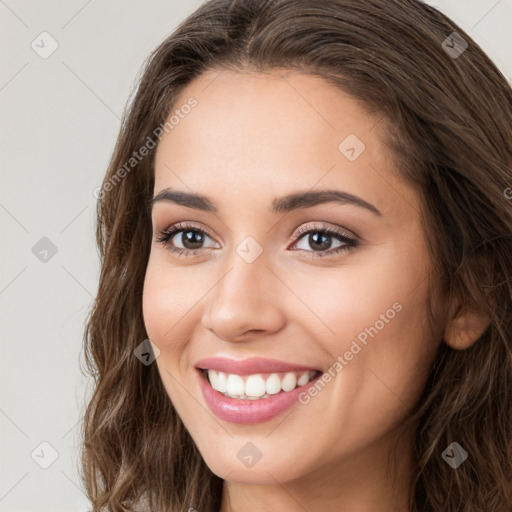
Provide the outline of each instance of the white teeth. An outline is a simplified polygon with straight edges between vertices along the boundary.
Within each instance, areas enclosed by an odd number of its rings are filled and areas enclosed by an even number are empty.
[[[213,370],[209,370],[208,375],[210,381],[212,386],[214,389],[218,389],[218,376],[217,371]]]
[[[287,372],[281,383],[281,387],[283,391],[287,392],[292,390],[296,387],[297,381],[296,375],[293,373],[289,372],[288,374]]]
[[[245,385],[243,379],[238,375],[234,374],[230,374],[227,379],[227,387],[226,391],[230,396],[245,395]]]
[[[266,374],[267,375],[257,374],[242,376],[235,374],[228,374],[214,370],[207,370],[208,379],[213,389],[233,398],[237,398],[253,400],[261,398],[267,398],[275,394],[282,392],[289,392],[296,388],[304,385],[315,377],[317,373],[316,371],[278,373]]]
[[[278,375],[274,373],[269,376],[266,381],[266,392],[270,395],[279,393],[281,390],[281,383],[280,379]]]
[[[211,383],[213,388],[220,392],[226,392],[227,390],[227,381],[226,374],[222,372],[218,372],[217,377],[217,387],[214,387],[214,383],[210,380]],[[210,370],[209,369],[208,374],[210,377],[210,372],[215,370]]]
[[[245,383],[245,394],[250,397],[262,397],[265,393],[265,381],[261,375],[250,375],[247,379]]]
[[[310,379],[310,372],[306,371],[301,375],[297,381],[297,385],[300,386],[301,386],[307,383]]]

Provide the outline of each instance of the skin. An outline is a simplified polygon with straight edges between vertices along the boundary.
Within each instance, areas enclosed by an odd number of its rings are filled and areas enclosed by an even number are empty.
[[[386,462],[398,429],[422,392],[437,348],[444,337],[463,348],[472,341],[454,323],[440,322],[435,329],[428,328],[427,303],[432,266],[421,224],[420,198],[417,192],[399,179],[382,136],[386,128],[382,120],[352,98],[315,76],[281,71],[263,72],[208,71],[189,84],[176,103],[176,109],[192,96],[199,102],[159,143],[155,160],[155,194],[168,187],[205,195],[219,208],[215,214],[168,202],[155,203],[152,213],[154,236],[177,222],[187,221],[206,232],[199,254],[181,258],[153,239],[143,293],[143,313],[148,336],[161,351],[156,363],[167,393],[210,469],[225,480],[221,512],[249,510],[387,512],[406,510],[411,463],[411,434],[404,435],[400,450],[397,482],[392,481]],[[403,307],[307,405],[297,404],[280,415],[261,424],[243,425],[223,421],[211,413],[199,389],[194,363],[207,356],[224,356],[238,359],[260,356],[307,365],[327,371],[364,329],[374,325],[395,302]],[[326,188],[349,192],[376,206],[382,216],[352,204],[327,203],[283,214],[270,213],[272,200],[290,193]],[[298,227],[319,228],[323,225],[348,231],[360,244],[346,252],[319,257],[306,235],[294,236]],[[348,134],[355,134],[367,147],[355,161],[349,161],[337,148]],[[237,246],[250,235],[263,251],[250,265],[236,253]],[[249,469],[236,456],[247,442],[253,443],[263,456]],[[457,321],[478,331],[467,316]],[[343,244],[334,236],[332,241],[331,251]],[[182,249],[182,232],[172,239]]]

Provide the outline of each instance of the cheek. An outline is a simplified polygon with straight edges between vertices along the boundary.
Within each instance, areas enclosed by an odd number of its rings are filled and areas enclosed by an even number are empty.
[[[177,361],[175,354],[181,352],[183,342],[186,338],[184,329],[193,313],[193,306],[200,297],[196,285],[189,286],[182,282],[185,278],[183,271],[175,272],[156,258],[150,257],[144,283],[142,303],[144,323],[148,337],[161,349],[161,356],[158,361],[168,362]]]
[[[402,422],[417,402],[424,387],[439,340],[430,335],[426,327],[428,281],[421,267],[390,257],[366,266],[363,274],[360,269],[339,268],[329,275],[306,276],[294,281],[296,294],[307,298],[307,305],[321,320],[312,322],[313,315],[297,315],[301,304],[297,304],[294,317],[300,324],[302,332],[309,330],[310,336],[328,355],[325,361],[330,366],[332,378],[323,390],[311,395],[309,404],[305,405],[312,418],[322,416],[326,438],[335,438],[342,430],[346,439],[331,454],[337,456],[349,449],[355,449],[375,440]],[[315,448],[316,442],[312,442],[311,449]],[[295,434],[300,435],[300,427]],[[318,450],[323,450],[319,442]]]
[[[328,269],[320,269],[316,272],[293,277],[293,285],[298,297],[307,297],[306,304],[316,317],[308,313],[300,321],[304,330],[310,329],[312,338],[317,340],[331,357],[333,364],[340,355],[343,359],[343,373],[351,375],[351,384],[367,387],[369,393],[361,395],[371,398],[371,386],[385,387],[385,383],[408,399],[413,399],[420,393],[436,350],[441,340],[437,333],[429,333],[427,320],[428,278],[428,260],[422,259],[422,253],[417,252],[417,257],[412,257],[411,251],[401,251],[391,248],[381,251],[378,259],[372,257],[372,261],[359,261],[357,265]],[[297,310],[289,315],[300,318]]]
[[[166,276],[158,272],[154,263],[152,264],[150,259],[147,270],[144,283],[142,303],[144,321],[148,337],[153,341],[161,348],[160,344],[162,343],[164,332],[173,326],[173,308],[169,308],[172,299],[166,284]]]
[[[377,323],[377,329],[381,331],[392,323],[399,324],[405,315],[400,310],[406,310],[409,317],[413,311],[419,322],[426,312],[426,280],[427,270],[422,270],[421,266],[412,265],[406,261],[401,261],[393,251],[381,251],[378,259],[372,255],[350,260],[350,265],[330,268],[316,268],[307,272],[298,269],[293,272],[287,272],[287,283],[302,301],[290,300],[289,304],[294,310],[288,309],[289,316],[293,316],[296,321],[307,321],[317,329],[317,338],[328,340],[335,345],[356,336],[361,332]]]
[[[189,409],[183,399],[182,390],[184,383],[184,373],[189,362],[186,356],[186,341],[191,336],[185,329],[189,322],[193,311],[192,305],[197,302],[198,297],[192,296],[194,287],[189,287],[180,282],[178,274],[154,257],[150,257],[146,273],[143,290],[142,305],[144,322],[148,338],[160,348],[160,355],[155,361],[164,387],[175,408],[180,412],[180,416]],[[179,274],[183,280],[183,271]]]

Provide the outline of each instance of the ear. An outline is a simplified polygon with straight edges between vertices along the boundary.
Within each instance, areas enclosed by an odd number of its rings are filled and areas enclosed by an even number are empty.
[[[452,314],[448,317],[444,335],[444,341],[452,348],[456,350],[463,350],[468,348],[476,342],[486,330],[490,323],[487,317],[477,308],[461,307],[459,303],[456,307],[452,308]]]

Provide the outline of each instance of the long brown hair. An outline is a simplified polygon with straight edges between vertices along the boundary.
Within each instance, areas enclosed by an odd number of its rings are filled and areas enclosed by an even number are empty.
[[[512,510],[512,178],[512,89],[503,75],[467,33],[438,11],[416,0],[209,0],[188,17],[147,59],[140,82],[124,115],[118,139],[98,200],[96,234],[101,266],[98,292],[85,328],[85,363],[95,385],[83,422],[82,478],[95,511],[129,511],[144,503],[153,512],[190,510],[219,511],[223,481],[209,470],[167,396],[155,364],[144,365],[133,352],[147,338],[142,315],[142,288],[151,245],[151,219],[147,206],[154,188],[154,148],[144,159],[130,160],[167,120],[182,89],[205,70],[239,69],[266,70],[280,68],[318,75],[363,102],[389,122],[386,141],[395,159],[397,174],[422,193],[424,226],[435,271],[431,277],[439,291],[459,299],[462,305],[480,309],[491,323],[479,340],[466,350],[454,350],[442,342],[423,394],[408,421],[415,429],[413,489],[410,507],[413,512],[503,512]],[[455,471],[442,459],[442,452],[456,440],[470,455]],[[434,300],[430,313],[436,318]]]

